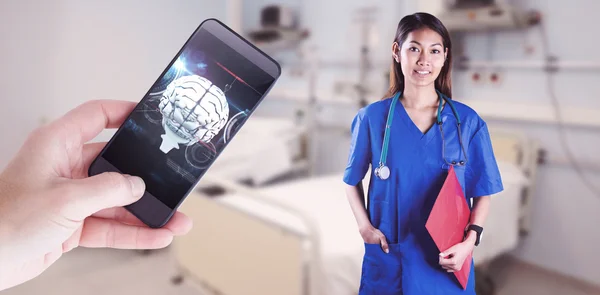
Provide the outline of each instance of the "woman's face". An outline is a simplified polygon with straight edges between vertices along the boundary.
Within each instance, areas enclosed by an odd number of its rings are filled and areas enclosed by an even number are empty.
[[[428,28],[424,28],[410,33],[400,48],[396,42],[393,46],[393,54],[396,61],[401,63],[401,67],[405,78],[405,85],[412,84],[415,86],[427,86],[434,83],[445,63],[447,52],[444,50],[442,37],[436,32]]]

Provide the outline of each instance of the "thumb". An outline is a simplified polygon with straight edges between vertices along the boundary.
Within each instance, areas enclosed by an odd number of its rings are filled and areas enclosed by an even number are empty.
[[[87,178],[70,181],[69,187],[65,196],[67,201],[62,211],[64,217],[74,220],[82,220],[91,215],[101,210],[108,208],[124,206],[133,203],[141,198],[145,191],[145,182],[139,177],[125,175],[114,172],[107,172]]]
[[[389,247],[387,243],[386,239],[384,235],[381,235],[380,237],[380,241],[382,248],[383,249],[385,253],[389,253]]]
[[[455,253],[457,245],[455,245],[446,250],[439,254],[443,258],[449,257],[448,256]]]

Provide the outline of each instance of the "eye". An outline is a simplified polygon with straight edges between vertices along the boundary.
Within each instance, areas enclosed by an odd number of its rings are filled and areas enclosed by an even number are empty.
[[[409,50],[414,52],[418,52],[420,50],[418,48],[414,47],[410,47]]]
[[[441,51],[437,49],[433,49],[432,52],[432,53],[437,54],[441,52]]]

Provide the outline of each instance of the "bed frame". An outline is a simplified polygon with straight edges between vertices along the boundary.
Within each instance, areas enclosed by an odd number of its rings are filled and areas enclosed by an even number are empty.
[[[198,190],[189,196],[180,209],[194,220],[194,228],[188,235],[175,238],[172,247],[180,272],[175,278],[174,282],[190,281],[209,294],[242,295],[252,294],[271,295],[339,295],[324,293],[319,241],[318,228],[311,220],[294,208],[261,195],[254,189],[207,174],[202,181],[214,184],[220,190]],[[537,144],[529,140],[525,136],[510,130],[490,129],[495,154],[498,160],[516,163],[530,179],[535,179],[538,149]],[[300,218],[308,230],[301,232],[295,231],[215,200],[221,194],[240,194],[280,208]],[[522,194],[519,231],[526,234],[529,230],[529,212],[534,185],[531,181]]]
[[[524,187],[521,196],[521,207],[519,222],[519,230],[521,235],[525,236],[529,234],[531,226],[531,201],[534,194],[535,184],[537,177],[538,166],[541,158],[542,150],[538,142],[527,137],[526,133],[517,132],[513,129],[497,128],[490,128],[490,134],[495,155],[500,160],[518,165],[529,180],[530,184]]]
[[[226,190],[215,194],[205,191],[198,191],[190,195],[181,207],[181,211],[194,220],[193,232],[174,240],[173,248],[181,273],[173,280],[178,283],[184,278],[190,278],[202,288],[216,294],[287,294],[291,295],[314,294],[324,294],[319,291],[322,268],[313,266],[320,265],[319,238],[317,225],[293,208],[284,204],[277,203],[244,186],[213,175],[202,179]],[[307,227],[307,231],[298,232],[218,202],[211,199],[227,192],[234,192],[263,201],[271,206],[276,206],[297,216]],[[225,220],[228,222],[206,222],[210,220],[214,221]]]

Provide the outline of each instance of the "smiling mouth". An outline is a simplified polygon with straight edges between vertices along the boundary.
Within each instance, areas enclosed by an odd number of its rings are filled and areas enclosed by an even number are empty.
[[[420,71],[414,70],[414,72],[420,75],[426,75],[431,74],[431,71]]]

